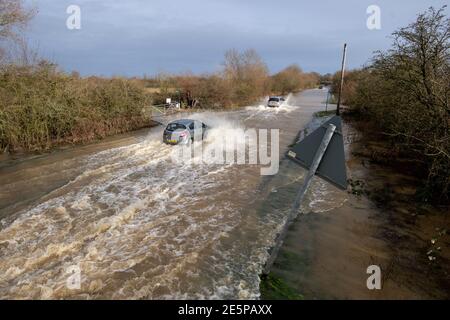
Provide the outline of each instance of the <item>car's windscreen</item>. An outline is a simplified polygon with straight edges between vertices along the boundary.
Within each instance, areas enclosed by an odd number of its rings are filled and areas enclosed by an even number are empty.
[[[166,130],[171,131],[182,130],[186,129],[186,126],[182,124],[176,123],[171,123],[167,126]]]
[[[270,98],[269,101],[270,103],[270,101],[279,102],[279,98]]]

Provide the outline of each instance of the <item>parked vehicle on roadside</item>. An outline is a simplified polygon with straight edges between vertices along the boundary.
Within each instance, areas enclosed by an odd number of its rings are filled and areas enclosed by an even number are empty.
[[[286,100],[282,97],[270,97],[267,104],[268,107],[273,107],[277,108],[281,106],[285,101]]]
[[[186,144],[194,141],[197,136],[201,140],[205,139],[207,129],[208,129],[207,125],[197,120],[187,119],[179,119],[169,123],[164,131],[163,136],[163,143],[174,145],[179,144]]]

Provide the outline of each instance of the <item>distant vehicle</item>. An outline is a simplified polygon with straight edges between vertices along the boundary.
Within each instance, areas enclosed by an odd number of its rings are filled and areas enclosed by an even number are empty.
[[[181,104],[180,103],[176,101],[172,101],[171,103],[167,104],[167,108],[171,108],[180,109]]]
[[[273,107],[277,108],[281,106],[285,101],[286,100],[282,97],[270,97],[267,104],[268,107]]]
[[[323,89],[323,85],[321,85],[320,84],[319,89]]]
[[[180,119],[169,123],[164,131],[163,136],[163,142],[167,144],[173,144],[171,145],[182,144],[186,144],[194,141],[195,137],[194,131],[199,129],[198,134],[202,141],[205,138],[207,129],[208,128],[205,124],[201,122],[196,120],[186,119]]]

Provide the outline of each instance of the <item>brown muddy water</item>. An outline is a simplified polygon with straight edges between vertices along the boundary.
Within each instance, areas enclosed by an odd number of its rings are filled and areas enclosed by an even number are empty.
[[[3,161],[0,166],[0,299],[101,299],[242,298],[255,299],[260,297],[259,276],[267,256],[267,252],[282,225],[302,178],[303,169],[286,170],[292,163],[281,160],[279,175],[262,177],[259,165],[213,164],[194,161],[178,162],[172,157],[178,148],[162,144],[162,128],[160,127],[108,139],[96,144],[72,148],[33,158]],[[280,129],[280,160],[300,129],[306,128],[314,112],[323,110],[326,90],[309,90],[299,94],[290,96],[287,105],[278,109],[267,109],[263,106],[252,106],[235,111],[194,113],[188,116],[203,121],[212,127],[205,144],[213,146],[222,138],[224,130],[232,128]],[[319,179],[313,185],[305,208],[310,212],[324,212],[342,204],[347,194],[335,190]],[[71,289],[67,286],[68,272],[73,265],[81,270],[81,289]]]
[[[307,299],[450,299],[450,216],[447,208],[434,207],[418,203],[413,200],[418,184],[413,175],[407,175],[388,166],[375,163],[368,157],[374,150],[383,151],[387,148],[367,134],[362,135],[352,124],[346,121],[344,127],[344,140],[349,178],[353,180],[354,187],[350,187],[342,206],[337,206],[326,211],[319,212],[303,207],[303,214],[292,224],[272,269],[271,277],[282,283],[283,287],[266,290],[263,294],[263,298],[285,298],[293,295]],[[368,276],[367,267],[375,264],[381,268],[382,290],[368,290],[366,283]],[[316,201],[322,201],[331,194],[328,190],[324,196]],[[289,174],[288,167],[285,174]]]

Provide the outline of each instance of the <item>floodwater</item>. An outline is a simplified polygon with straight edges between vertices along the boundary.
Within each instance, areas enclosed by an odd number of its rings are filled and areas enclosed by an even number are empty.
[[[343,129],[344,141],[349,179],[362,183],[359,188],[348,187],[356,194],[333,193],[325,185],[323,196],[318,198],[320,187],[312,187],[315,199],[307,201],[302,213],[289,228],[285,240],[271,271],[271,276],[283,281],[292,291],[308,299],[450,299],[449,250],[450,237],[447,231],[450,224],[449,209],[420,204],[412,200],[418,184],[417,178],[388,166],[375,163],[368,157],[362,155],[371,153],[374,147],[380,148],[381,143],[368,134],[361,135],[360,131],[350,125],[350,121],[344,121]],[[369,290],[367,286],[368,273],[367,268],[374,265],[379,266],[381,270],[381,290]],[[329,197],[334,201],[327,211],[317,212],[318,203],[326,204]],[[281,175],[292,175],[296,168],[289,164],[279,171]],[[263,298],[273,298],[274,292],[264,292]],[[288,194],[289,189],[280,189],[281,194]],[[269,198],[268,203],[274,202]]]
[[[176,161],[177,147],[162,144],[162,127],[154,128],[112,138],[91,145],[76,147],[33,158],[0,161],[0,299],[157,299],[190,298],[259,299],[259,274],[267,258],[267,253],[283,223],[304,173],[303,169],[291,170],[289,175],[283,175],[283,168],[296,165],[283,158],[288,146],[311,120],[314,112],[322,110],[327,91],[315,89],[290,96],[286,105],[278,109],[269,109],[262,106],[252,106],[229,112],[208,112],[184,115],[201,120],[212,127],[205,145],[211,147],[220,142],[226,129],[280,129],[280,174],[273,176],[260,176],[261,165],[217,164],[194,161]],[[309,211],[326,211],[345,201],[345,195],[317,179],[313,184],[305,205]],[[81,284],[79,289],[68,286],[69,271],[75,266],[80,270]],[[293,186],[281,196],[278,190]]]

